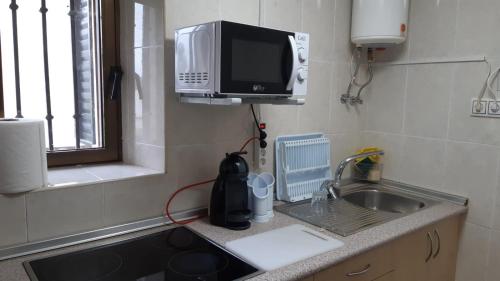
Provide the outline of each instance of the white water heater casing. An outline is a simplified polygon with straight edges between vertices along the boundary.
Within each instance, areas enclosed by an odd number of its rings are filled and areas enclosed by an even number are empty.
[[[353,0],[351,31],[351,39],[353,43],[357,45],[368,46],[381,47],[393,44],[400,44],[406,41],[408,25],[409,0]]]

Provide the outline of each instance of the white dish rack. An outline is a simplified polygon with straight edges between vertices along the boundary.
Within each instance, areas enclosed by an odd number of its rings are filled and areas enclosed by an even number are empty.
[[[276,156],[276,171],[277,199],[290,202],[295,202],[311,198],[314,191],[318,191],[324,181],[332,179],[330,155],[330,140],[320,133],[313,134],[284,136],[276,138],[275,152]]]

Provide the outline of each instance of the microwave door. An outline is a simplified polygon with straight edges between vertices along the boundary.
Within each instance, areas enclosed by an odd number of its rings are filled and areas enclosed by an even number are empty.
[[[297,74],[295,69],[298,65],[297,51],[293,33],[227,22],[221,22],[221,74],[220,78],[221,94],[239,96],[291,96],[294,78]]]

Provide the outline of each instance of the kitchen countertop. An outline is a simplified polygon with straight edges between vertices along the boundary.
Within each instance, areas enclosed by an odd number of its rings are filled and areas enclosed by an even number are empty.
[[[468,208],[447,202],[443,202],[426,209],[354,234],[347,237],[343,237],[327,231],[322,232],[343,242],[345,246],[273,271],[267,272],[250,279],[251,281],[266,280],[299,280],[356,255],[430,224],[449,217],[465,213]],[[12,259],[0,262],[0,281],[30,281],[21,263],[27,260],[36,259],[103,245],[157,232],[174,227],[175,226],[164,226],[147,230],[64,248]],[[221,245],[229,241],[275,229],[292,224],[302,224],[317,230],[321,229],[278,212],[275,212],[275,216],[270,222],[261,224],[253,223],[250,229],[242,231],[234,231],[210,225],[207,218],[191,223],[188,227]]]

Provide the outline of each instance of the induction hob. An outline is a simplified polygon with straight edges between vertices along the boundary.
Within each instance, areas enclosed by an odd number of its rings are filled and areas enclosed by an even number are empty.
[[[205,238],[184,227],[177,227],[169,230],[108,245],[26,262],[24,266],[32,281],[173,281],[177,280],[184,281],[218,281],[241,280],[261,273],[258,269],[246,263]]]

